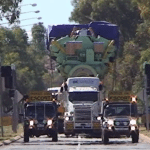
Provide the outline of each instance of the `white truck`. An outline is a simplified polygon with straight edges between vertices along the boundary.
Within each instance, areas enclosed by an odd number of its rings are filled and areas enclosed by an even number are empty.
[[[99,114],[100,114],[101,102],[100,92],[99,89],[101,86],[99,78],[95,77],[71,77],[73,78],[68,78],[66,82],[67,88],[63,88],[64,98],[67,104],[67,112],[65,113],[64,126],[64,132],[66,136],[73,135],[81,133],[89,134],[93,136],[101,136],[101,124]]]

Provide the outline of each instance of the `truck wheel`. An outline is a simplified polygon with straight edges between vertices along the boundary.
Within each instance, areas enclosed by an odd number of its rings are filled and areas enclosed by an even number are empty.
[[[29,142],[29,132],[28,127],[25,126],[24,129],[24,142]]]
[[[29,134],[26,130],[26,132],[24,132],[24,142],[29,142]]]
[[[58,136],[57,132],[54,132],[53,136],[52,137],[52,141],[57,142],[58,140]]]
[[[138,143],[139,137],[139,135],[135,133],[133,133],[132,136],[132,143]]]
[[[106,144],[109,142],[109,139],[106,133],[104,131],[102,134],[102,141],[105,145]]]

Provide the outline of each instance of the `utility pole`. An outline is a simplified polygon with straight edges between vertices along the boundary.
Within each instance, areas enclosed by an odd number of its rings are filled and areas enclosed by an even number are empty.
[[[145,104],[146,114],[146,127],[149,132],[149,118],[148,105],[148,98],[146,88],[147,90],[147,75],[145,75],[145,81],[144,79],[145,87],[145,95],[144,93],[145,97],[144,95],[145,100]]]
[[[12,123],[12,129],[14,133],[17,133],[18,119],[18,107],[17,98],[16,83],[16,74],[15,65],[12,64],[11,66],[12,72],[13,83],[12,87],[14,91],[14,96],[12,97],[13,101],[13,108]]]
[[[1,70],[1,58],[0,61],[0,120],[1,134],[2,138],[4,136],[3,127],[3,112],[2,99],[2,83]]]

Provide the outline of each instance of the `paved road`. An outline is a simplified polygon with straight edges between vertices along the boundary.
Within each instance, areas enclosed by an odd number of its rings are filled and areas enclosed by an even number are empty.
[[[102,143],[101,138],[86,138],[86,137],[81,135],[77,137],[71,137],[67,138],[63,135],[59,135],[59,138],[58,142],[52,142],[51,139],[46,136],[42,136],[38,138],[30,138],[30,142],[28,143],[24,143],[22,138],[19,140],[9,145],[5,145],[0,147],[0,150],[100,150],[98,149],[107,150],[138,150],[150,150],[150,143],[148,143],[141,135],[140,138],[139,143],[135,144],[131,142],[131,138],[114,139],[110,139],[110,140],[109,144],[105,145]]]

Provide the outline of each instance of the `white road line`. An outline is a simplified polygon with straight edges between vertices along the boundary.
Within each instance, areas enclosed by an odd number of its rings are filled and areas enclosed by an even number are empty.
[[[78,143],[77,150],[80,150],[81,144],[80,145],[81,140],[80,142],[81,138],[81,137],[82,136],[78,135]]]

